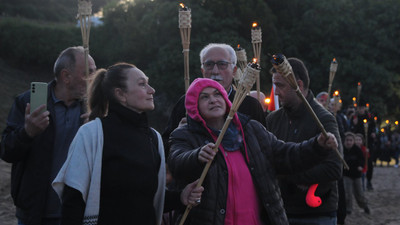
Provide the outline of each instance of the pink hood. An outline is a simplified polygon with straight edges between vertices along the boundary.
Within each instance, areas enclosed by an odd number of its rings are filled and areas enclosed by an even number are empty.
[[[203,89],[207,87],[211,87],[217,89],[222,95],[226,103],[226,114],[228,114],[232,105],[232,104],[229,99],[225,90],[218,82],[211,79],[205,78],[197,78],[192,82],[187,91],[185,99],[185,105],[187,113],[191,118],[198,122],[200,122],[207,128],[206,124],[204,120],[201,116],[198,109],[198,102],[199,96]],[[233,119],[233,120],[236,125],[239,121],[237,114],[236,113]]]
[[[214,141],[216,141],[218,137],[208,128],[205,121],[200,114],[198,108],[198,100],[200,94],[204,88],[209,87],[216,88],[222,95],[226,103],[226,115],[228,115],[232,105],[225,90],[222,85],[215,81],[211,79],[205,78],[197,78],[192,82],[187,91],[185,99],[185,105],[188,116],[194,120],[201,123],[203,127],[207,129],[208,133],[213,137]],[[237,127],[242,135],[244,142],[244,136],[242,127],[236,112],[231,122]],[[222,145],[219,147],[222,148]],[[247,150],[246,155],[247,157]]]

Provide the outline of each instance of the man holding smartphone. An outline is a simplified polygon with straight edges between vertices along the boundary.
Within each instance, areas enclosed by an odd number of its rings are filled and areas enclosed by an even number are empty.
[[[44,104],[35,109],[31,109],[30,102],[31,92],[27,91],[17,96],[11,109],[7,121],[7,125],[2,134],[0,156],[4,161],[12,163],[11,186],[11,192],[16,208],[16,215],[18,219],[18,224],[31,225],[37,224],[50,225],[58,225],[61,217],[61,206],[57,195],[51,187],[51,183],[66,159],[69,146],[80,126],[86,121],[87,117],[83,100],[86,94],[85,55],[83,46],[70,47],[61,52],[54,65],[54,71],[55,79],[48,84],[47,97],[47,110]],[[88,62],[90,75],[95,72],[96,66],[93,58],[89,55]],[[37,86],[34,91],[40,91]]]

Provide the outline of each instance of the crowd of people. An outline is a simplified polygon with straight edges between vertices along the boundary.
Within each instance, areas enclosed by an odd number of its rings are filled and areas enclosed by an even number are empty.
[[[309,88],[311,82],[305,65],[299,58],[288,58],[300,90],[307,102],[303,102],[278,71],[271,69],[272,79],[281,107],[270,113],[257,96],[254,92],[245,98],[227,129],[219,146],[215,144],[231,109],[236,90],[233,82],[237,68],[237,55],[230,45],[212,43],[205,46],[200,53],[202,78],[195,79],[173,108],[167,125],[162,134],[150,127],[146,113],[154,109],[153,96],[156,90],[150,86],[149,77],[133,64],[117,63],[106,69],[97,69],[93,58],[88,56],[89,76],[85,74],[84,47],[69,47],[61,52],[54,65],[54,80],[48,84],[47,104],[35,109],[30,109],[30,90],[18,95],[11,109],[1,138],[0,159],[12,164],[11,192],[19,225],[120,224],[166,225],[179,224],[186,206],[193,207],[184,224],[220,225],[275,224],[307,225],[312,224],[345,224],[345,217],[353,211],[352,196],[367,215],[371,213],[364,191],[373,191],[372,179],[373,169],[378,159],[385,161],[393,152],[397,165],[400,152],[400,134],[386,129],[384,133],[378,130],[372,115],[361,101],[356,109],[349,107],[344,112],[336,98],[330,99],[326,92],[315,96]],[[322,135],[317,123],[307,109],[308,103],[326,130],[328,135]],[[204,166],[211,161],[211,165],[202,185],[197,183]],[[335,151],[339,152],[350,167],[347,171]],[[363,122],[365,118],[368,122],[368,130]]]

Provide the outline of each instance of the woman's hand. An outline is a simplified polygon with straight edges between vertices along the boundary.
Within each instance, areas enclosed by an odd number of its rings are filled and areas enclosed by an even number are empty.
[[[184,205],[188,205],[189,204],[195,206],[201,203],[201,196],[204,189],[202,186],[198,187],[195,186],[198,184],[199,180],[196,180],[196,181],[187,185],[183,190],[180,196],[181,196],[181,201]]]
[[[211,160],[215,157],[216,152],[214,152],[213,147],[214,149],[215,145],[214,143],[209,143],[202,147],[198,155],[198,160],[201,162],[206,163]]]
[[[332,133],[328,132],[326,137],[322,134],[319,135],[317,140],[319,145],[324,148],[327,149],[336,149],[338,148],[338,144],[336,139],[334,135]]]

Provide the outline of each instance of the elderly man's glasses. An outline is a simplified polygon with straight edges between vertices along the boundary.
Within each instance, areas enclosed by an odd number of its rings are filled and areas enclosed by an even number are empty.
[[[227,69],[229,64],[233,64],[232,63],[225,61],[216,61],[218,62],[211,61],[207,61],[203,63],[203,68],[207,70],[213,70],[215,65],[217,65],[217,66],[219,70],[223,70]]]

